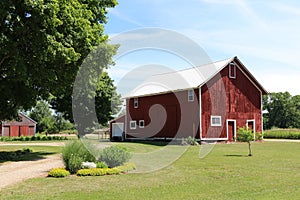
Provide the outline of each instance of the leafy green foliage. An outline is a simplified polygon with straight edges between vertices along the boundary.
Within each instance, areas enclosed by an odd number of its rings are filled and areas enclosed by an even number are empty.
[[[76,140],[71,142],[66,144],[66,145],[63,149],[62,153],[62,157],[67,170],[69,170],[72,174],[76,173],[79,169],[81,169],[82,162],[95,162],[96,159],[95,158],[84,145],[80,140]]]
[[[70,175],[70,172],[63,168],[55,168],[51,170],[50,171],[48,174],[49,177],[53,177],[58,178],[65,177]]]
[[[116,89],[114,85],[113,80],[109,77],[107,72],[103,72],[100,79],[99,84],[98,82],[95,98],[95,106],[97,117],[99,124],[103,125],[107,125],[107,122],[111,120],[112,119],[112,115],[117,113],[119,110],[118,106],[121,105],[121,96],[117,94]]]
[[[2,95],[0,99],[0,120],[11,119],[18,116],[18,110],[22,108],[27,111],[33,106],[39,98],[47,99],[51,93],[56,99],[56,107],[62,112],[66,112],[70,113],[64,105],[71,105],[71,89],[78,70],[86,56],[98,45],[106,43],[108,38],[104,33],[104,25],[107,21],[106,15],[108,11],[107,8],[111,8],[117,5],[117,0],[107,0],[103,1],[95,0],[68,0],[62,1],[58,0],[40,1],[29,0],[25,1],[0,1],[0,27],[1,31],[0,38],[0,90]],[[101,63],[98,67],[102,69],[111,64],[111,57],[115,52],[111,46],[107,44],[107,51],[103,51],[100,55]]]
[[[252,156],[251,145],[251,141],[255,140],[254,139],[254,133],[250,129],[248,130],[243,127],[242,127],[238,129],[238,132],[237,141],[243,142],[247,142],[248,144],[249,149],[249,153],[248,156]]]
[[[68,130],[73,129],[75,128],[73,124],[69,121],[65,119],[61,113],[57,113],[54,115],[51,111],[48,102],[44,100],[39,100],[36,105],[30,112],[29,116],[38,123],[37,126],[37,132],[42,133],[42,132],[49,133],[57,133],[64,130]]]
[[[108,168],[107,164],[103,162],[97,162],[96,164],[96,168]]]
[[[27,136],[11,137],[0,137],[0,141],[38,141],[43,140],[41,141],[56,140],[68,140],[68,138],[64,136],[51,136],[47,135],[49,136],[41,135],[37,134],[37,136]]]
[[[111,168],[122,165],[123,164],[126,162],[128,162],[131,157],[131,155],[128,151],[121,147],[117,146],[111,146],[103,149],[100,153],[98,160],[104,162]]]
[[[199,145],[199,144],[195,138],[190,136],[188,138],[184,139],[184,142],[183,140],[182,144],[195,145],[195,146]]]
[[[269,129],[273,127],[284,128],[300,128],[300,95],[292,96],[290,93],[286,92],[281,92],[277,93],[271,93],[263,97],[263,103],[264,109],[268,111],[268,113],[264,114],[264,127],[265,129]]]

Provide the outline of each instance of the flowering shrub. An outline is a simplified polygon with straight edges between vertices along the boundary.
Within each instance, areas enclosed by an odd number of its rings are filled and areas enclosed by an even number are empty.
[[[70,172],[63,168],[55,168],[51,170],[50,171],[48,175],[50,177],[56,177],[56,178],[69,176],[70,174]]]
[[[81,167],[81,168],[85,169],[96,168],[96,163],[92,162],[82,162]]]
[[[80,176],[97,176],[112,175],[116,175],[121,173],[121,170],[116,168],[92,168],[90,169],[81,169],[77,171],[77,175]]]

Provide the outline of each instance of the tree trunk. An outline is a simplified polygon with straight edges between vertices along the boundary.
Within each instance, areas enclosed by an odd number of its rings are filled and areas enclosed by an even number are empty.
[[[252,156],[251,146],[251,142],[249,140],[248,145],[249,149],[249,153],[248,156]]]

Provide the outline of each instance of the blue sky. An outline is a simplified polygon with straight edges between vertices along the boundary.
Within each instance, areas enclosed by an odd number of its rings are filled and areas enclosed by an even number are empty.
[[[300,95],[300,2],[291,0],[287,1],[251,0],[191,0],[128,0],[124,1],[119,1],[119,5],[114,8],[109,10],[108,17],[108,22],[105,26],[105,31],[111,38],[130,30],[151,27],[155,27],[175,31],[189,38],[197,43],[207,54],[213,61],[221,60],[238,55],[239,58],[258,80],[269,92],[289,91],[292,95]],[[129,71],[140,66],[153,64],[166,66],[175,70],[191,67],[189,64],[176,56],[160,51],[151,50],[147,49],[129,53],[116,60],[116,64],[109,72],[116,81],[117,84]]]

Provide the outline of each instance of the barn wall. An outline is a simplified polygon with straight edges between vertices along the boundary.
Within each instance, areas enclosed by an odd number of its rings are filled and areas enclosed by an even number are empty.
[[[132,137],[141,138],[150,138],[154,137],[163,138],[171,138],[175,137],[179,138],[191,136],[199,137],[199,104],[198,100],[199,90],[195,88],[194,93],[194,101],[189,103],[188,98],[188,90],[171,93],[142,97],[138,97],[138,108],[134,108],[134,98],[127,99],[126,106],[127,104],[126,137],[128,138]],[[130,121],[136,121],[137,124],[136,129],[130,129]],[[144,120],[145,124],[144,128],[139,128],[139,120]]]
[[[228,67],[225,67],[217,76],[212,79],[205,85],[201,88],[202,94],[202,131],[202,138],[226,138],[227,134],[226,129],[226,119],[235,119],[237,128],[246,126],[246,121],[254,119],[255,121],[255,128],[256,132],[262,132],[261,103],[261,95],[260,90],[254,86],[238,67],[236,67],[236,78],[229,78],[228,74],[229,74]],[[222,116],[222,127],[212,127],[210,124],[210,119],[211,115],[215,115]],[[229,136],[228,140],[232,140],[232,136]]]
[[[23,115],[19,113],[20,121],[15,120],[9,121],[5,121],[3,124],[3,128],[4,126],[3,136],[17,137],[18,136],[31,136],[35,135],[35,129],[36,123],[31,120]]]

